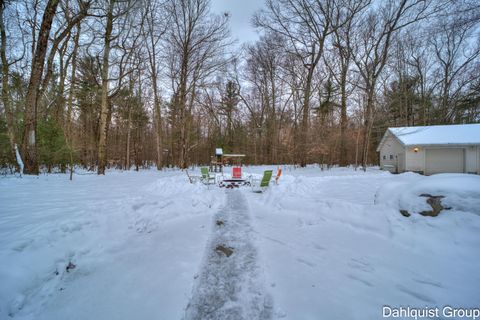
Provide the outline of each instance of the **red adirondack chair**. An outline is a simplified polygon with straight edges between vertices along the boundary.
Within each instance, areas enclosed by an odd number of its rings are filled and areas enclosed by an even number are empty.
[[[233,167],[232,170],[232,178],[235,179],[241,179],[242,177],[241,167]]]

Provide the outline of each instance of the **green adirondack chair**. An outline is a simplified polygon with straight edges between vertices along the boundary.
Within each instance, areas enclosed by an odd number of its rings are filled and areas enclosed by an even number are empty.
[[[261,180],[252,180],[251,184],[252,186],[253,192],[261,193],[267,189],[270,183],[271,177],[272,179],[272,174],[273,170],[265,170],[263,176]]]
[[[204,184],[215,184],[216,182],[216,177],[215,175],[211,175],[208,169],[208,167],[202,167],[200,168],[202,177],[201,180]]]

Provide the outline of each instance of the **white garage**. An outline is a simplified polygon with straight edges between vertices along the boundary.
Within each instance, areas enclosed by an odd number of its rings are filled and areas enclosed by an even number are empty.
[[[406,171],[412,171],[422,173],[427,175],[439,173],[473,173],[480,174],[480,124],[464,124],[462,125],[450,125],[428,126],[406,127],[388,128],[383,137],[377,149],[380,155],[380,165],[382,169],[398,173]]]

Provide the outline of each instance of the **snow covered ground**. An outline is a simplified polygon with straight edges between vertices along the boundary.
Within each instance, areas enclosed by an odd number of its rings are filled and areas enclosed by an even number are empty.
[[[108,172],[106,176],[76,175],[72,182],[64,175],[0,179],[0,319],[348,319],[381,319],[383,305],[422,307],[429,306],[480,307],[480,176],[449,174],[427,177],[410,173],[395,175],[372,168],[365,172],[348,169],[321,170],[313,166],[305,169],[285,168],[279,185],[274,185],[262,194],[253,193],[250,188],[231,190],[189,183],[186,174],[179,171]],[[436,217],[423,217],[418,212],[428,209],[423,193],[446,196],[441,202],[449,208]],[[244,168],[255,175],[274,166]],[[230,256],[216,250],[220,244],[233,250]],[[398,213],[401,208],[413,214],[407,218]],[[67,272],[69,261],[76,266]]]

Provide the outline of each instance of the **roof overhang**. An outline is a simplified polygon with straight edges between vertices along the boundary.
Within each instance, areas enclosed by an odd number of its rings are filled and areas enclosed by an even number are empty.
[[[480,144],[472,143],[471,144],[465,143],[452,143],[444,144],[446,143],[442,144],[407,144],[403,146],[408,147],[412,147],[417,146],[426,148],[430,147],[434,148],[435,147],[444,147],[448,148],[457,147],[471,147],[480,146]]]

